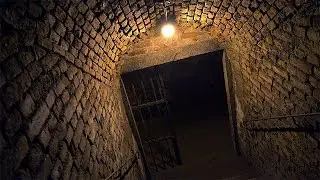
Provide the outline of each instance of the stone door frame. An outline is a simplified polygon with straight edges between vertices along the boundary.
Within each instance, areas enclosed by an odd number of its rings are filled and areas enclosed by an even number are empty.
[[[229,120],[230,126],[231,136],[234,148],[236,154],[240,156],[241,154],[240,146],[239,142],[239,138],[237,122],[236,106],[234,89],[233,82],[231,64],[228,58],[227,59],[226,50],[224,49],[219,49],[223,51],[222,61],[223,65],[223,71],[224,75],[225,87],[227,99]]]

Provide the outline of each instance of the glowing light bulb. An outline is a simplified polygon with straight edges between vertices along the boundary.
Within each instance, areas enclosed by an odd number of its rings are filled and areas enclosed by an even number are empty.
[[[172,37],[175,33],[175,29],[173,25],[171,24],[167,24],[163,26],[161,31],[163,36],[167,38],[168,38]]]

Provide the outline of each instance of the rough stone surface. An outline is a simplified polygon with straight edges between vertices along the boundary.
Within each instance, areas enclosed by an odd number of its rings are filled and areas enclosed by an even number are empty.
[[[142,0],[122,1],[80,0],[64,1],[43,0],[39,1],[14,1],[0,4],[0,113],[0,124],[7,125],[0,133],[1,179],[14,179],[21,172],[28,172],[33,179],[73,177],[100,179],[105,178],[125,161],[131,158],[134,151],[131,133],[123,107],[117,78],[124,59],[119,56],[125,53],[131,44],[142,43],[152,35],[152,29],[156,30],[157,20],[164,12],[158,2]],[[297,177],[303,179],[316,179],[319,175],[319,139],[316,133],[309,133],[293,131],[259,131],[249,130],[243,122],[249,119],[296,113],[319,112],[319,62],[320,54],[319,5],[318,1],[295,1],[279,0],[275,1],[235,0],[190,0],[185,1],[174,1],[169,8],[169,15],[176,15],[176,22],[183,28],[193,28],[210,34],[213,44],[225,49],[226,55],[231,64],[237,109],[242,150],[247,159],[262,172],[268,174],[275,174],[282,177]],[[272,129],[273,125],[279,128],[277,123],[268,120],[268,123],[253,124],[257,126],[265,126]],[[17,117],[17,124],[8,122],[9,117]],[[91,157],[84,160],[83,155],[90,149]],[[310,126],[310,123],[300,123],[299,126]],[[34,152],[41,152],[41,156],[33,156]],[[161,49],[168,49],[168,46],[160,46]],[[290,126],[290,121],[282,122]],[[25,162],[31,159],[31,164]]]
[[[114,30],[104,28],[100,21],[105,21],[110,12],[94,18],[97,9],[101,5],[96,1],[48,1],[14,2],[0,6],[0,90],[1,94],[0,101],[0,122],[1,126],[0,137],[0,179],[60,179],[70,179],[74,172],[76,176],[97,179],[105,179],[125,162],[133,157],[137,149],[125,114],[116,71],[114,67],[121,49],[125,44],[117,34],[121,31],[113,25]],[[115,38],[107,44],[101,37],[104,32],[110,38],[112,33]],[[91,161],[81,161],[86,152],[97,152],[91,155]],[[130,173],[131,178],[137,179],[139,174],[135,173]],[[27,37],[33,37],[36,41],[26,38],[26,33],[30,33]],[[90,164],[94,165],[90,171]],[[139,172],[139,168],[133,170]],[[92,27],[89,31],[88,27]],[[112,127],[112,131],[108,130]]]

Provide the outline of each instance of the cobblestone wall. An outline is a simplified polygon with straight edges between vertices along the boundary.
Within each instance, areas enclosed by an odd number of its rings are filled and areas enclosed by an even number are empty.
[[[49,177],[53,179],[99,179],[106,178],[128,160],[132,159],[137,151],[123,106],[116,71],[117,54],[122,46],[120,35],[115,29],[120,28],[112,23],[104,13],[96,12],[94,8],[101,6],[94,1],[24,1],[1,1],[0,17],[0,66],[0,115],[0,158],[1,167],[0,179],[12,179],[16,177],[39,179],[45,179]],[[128,175],[133,179],[138,179],[136,172]]]
[[[1,177],[24,176],[40,177],[50,175],[55,179],[83,174],[97,178],[103,178],[128,157],[133,143],[121,103],[117,82],[117,76],[122,63],[119,55],[126,51],[131,44],[148,37],[148,32],[156,26],[156,20],[164,13],[159,3],[151,0],[36,0],[6,0],[0,2],[0,89],[1,93],[0,104],[1,123],[0,143],[1,165]],[[189,26],[209,32],[219,46],[224,48],[232,66],[239,124],[251,118],[285,114],[314,112],[319,111],[320,89],[319,57],[320,53],[320,21],[319,2],[315,0],[197,0],[174,0],[169,7],[170,14],[176,14],[179,26]],[[254,136],[245,129],[241,127],[242,149],[249,160],[264,172],[271,174],[276,172],[282,176],[298,174],[300,167],[305,167],[301,177],[312,171],[319,170],[319,157],[313,153],[318,151],[319,138],[303,132],[295,132],[285,133],[275,132],[271,139],[270,131]],[[287,148],[287,142],[294,140],[306,146],[298,148]],[[286,150],[289,156],[280,156],[276,162],[271,162],[270,156],[277,156]],[[272,140],[279,142],[277,147],[271,145]],[[311,154],[305,159],[303,154]],[[253,145],[248,142],[260,142]],[[291,164],[287,168],[284,164]]]
[[[320,29],[319,25],[320,15],[320,7],[317,1],[267,1],[254,3],[243,0],[237,7],[232,19],[220,18],[220,24],[216,24],[212,31],[217,40],[222,43],[226,50],[226,54],[232,65],[233,77],[236,98],[241,149],[243,153],[250,162],[264,174],[277,176],[285,179],[300,178],[315,179],[320,176],[319,172],[320,152],[319,146],[320,140],[318,135],[320,118],[318,116],[311,118],[282,119],[261,121],[253,124],[242,122],[251,119],[282,115],[319,112],[320,107],[318,94],[320,78],[318,74],[320,49]],[[251,124],[255,130],[247,130]],[[227,11],[233,8],[232,2]],[[234,17],[239,13],[238,20]]]

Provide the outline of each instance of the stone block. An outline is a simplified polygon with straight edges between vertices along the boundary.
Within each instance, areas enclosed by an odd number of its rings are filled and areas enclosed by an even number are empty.
[[[262,17],[261,22],[265,25],[270,22],[270,19],[267,14],[266,14]]]
[[[268,76],[268,74],[261,72],[260,71],[259,75],[263,80],[271,84],[272,84],[272,78]],[[261,82],[261,84],[264,84],[264,82]]]
[[[81,40],[77,38],[75,38],[73,44],[74,47],[78,50],[80,50],[81,49],[82,45],[83,44]]]
[[[47,54],[43,59],[42,57],[41,61],[43,68],[46,72],[50,71],[53,66],[58,62],[59,58],[60,57],[56,54],[51,53]]]
[[[20,100],[20,97],[18,91],[14,86],[10,85],[5,87],[4,86],[2,94],[3,102],[3,103],[7,109],[8,109],[19,100]]]
[[[307,55],[307,62],[308,62],[316,66],[320,66],[319,65],[320,58],[316,55],[311,53]]]
[[[92,22],[91,23],[91,24],[96,31],[100,26],[100,20],[99,22],[98,18],[94,18]]]
[[[88,10],[85,16],[85,19],[89,22],[91,22],[95,16],[95,14],[90,10]],[[102,14],[104,14],[103,12]]]
[[[309,64],[309,63],[302,60],[295,59],[291,59],[290,61],[290,65],[291,64],[301,70],[305,73],[310,74],[312,73],[312,65]]]
[[[27,133],[30,139],[33,140],[35,136],[37,136],[39,133],[45,122],[49,115],[49,109],[46,104],[45,102],[41,103],[41,104],[39,108],[33,117],[30,124],[28,126],[28,133]]]
[[[87,143],[87,145],[85,149],[84,156],[83,154],[83,159],[84,167],[87,168],[89,163],[90,153],[91,147],[90,143]]]
[[[70,95],[68,91],[69,90],[64,90],[64,92],[62,94],[61,99],[63,103],[63,104],[67,104],[67,103],[70,99]]]
[[[59,66],[61,72],[63,73],[67,71],[67,64],[65,60],[61,60],[58,62],[58,66]]]
[[[306,34],[306,31],[304,27],[299,27],[301,26],[294,25],[293,27],[293,31],[294,35],[295,35],[301,38],[305,38]]]
[[[74,94],[74,93],[76,89],[76,88],[74,83],[70,83],[67,88],[70,94]]]
[[[52,43],[52,48],[54,44],[58,44],[60,40],[60,36],[56,33],[58,32],[52,31],[51,30],[50,36],[50,40]]]
[[[61,161],[58,159],[55,163],[55,164],[51,173],[51,176],[50,176],[53,180],[57,180],[61,178],[62,174],[63,167]]]
[[[13,32],[6,36],[2,36],[1,40],[0,41],[0,47],[1,51],[0,58],[0,62],[1,62],[8,57],[13,54],[17,52],[18,52],[18,43],[19,39],[18,38],[18,34]]]
[[[279,75],[284,78],[288,80],[289,76],[287,71],[281,68],[276,66],[272,66],[272,70]]]
[[[55,86],[54,90],[57,96],[59,96],[63,91],[69,84],[70,83],[68,79],[67,79],[63,74],[61,78],[57,84]]]
[[[6,76],[8,80],[11,80],[16,77],[16,76],[22,72],[22,70],[16,58],[9,58],[3,65],[3,72]]]
[[[67,132],[65,138],[68,146],[69,144],[70,146],[70,143],[72,139],[74,132],[73,128],[71,127],[73,126],[68,126]]]
[[[19,94],[21,95],[29,89],[31,85],[31,79],[27,71],[25,71],[19,75],[18,76],[15,81],[14,84],[14,85],[18,90]]]
[[[78,120],[77,126],[75,131],[74,134],[73,139],[73,143],[75,147],[78,147],[79,143],[80,143],[81,137],[83,134],[82,135],[84,125],[82,121],[83,120]]]
[[[71,169],[73,164],[73,160],[71,156],[70,155],[68,161],[63,164],[63,173],[62,178],[65,179],[69,179],[71,175]]]
[[[49,123],[47,123],[40,134],[39,139],[40,143],[44,149],[46,149],[48,145],[51,138],[51,137],[49,129]]]
[[[53,167],[53,163],[49,155],[48,155],[44,157],[44,160],[39,169],[39,171],[37,175],[36,176],[37,179],[48,179],[48,178],[50,175],[50,173]]]
[[[68,13],[71,17],[75,19],[77,16],[79,12],[77,8],[76,8],[74,4],[71,4],[70,8],[68,9]]]
[[[63,39],[61,39],[60,43],[60,47],[65,51],[69,51],[68,50],[70,46],[70,44],[66,41]]]
[[[18,167],[23,159],[24,159],[27,154],[27,153],[29,150],[29,146],[27,138],[25,136],[21,136],[15,146],[14,153],[15,159],[14,157],[14,162],[10,162],[15,164],[15,169],[18,168]]]
[[[76,90],[75,95],[75,96],[78,102],[79,101],[80,101],[82,95],[85,89],[85,87],[83,83],[81,83]]]
[[[57,44],[53,46],[53,51],[58,54],[62,56],[66,56],[66,50],[62,48],[64,47],[60,44],[60,45]]]
[[[320,88],[320,83],[315,77],[311,76],[309,78],[310,85],[316,88]]]
[[[56,19],[52,14],[48,13],[46,13],[44,17],[44,21],[46,25],[50,28],[52,28],[57,20]]]
[[[73,80],[74,77],[77,72],[77,68],[73,65],[69,65],[68,68],[67,72],[67,76],[70,81]]]
[[[57,154],[59,150],[59,141],[57,137],[53,136],[53,137],[50,143],[49,147],[49,151],[48,151],[51,158],[54,159],[55,159]]]
[[[71,174],[70,179],[73,180],[79,179],[80,175],[79,174],[76,167],[74,165],[71,170]]]
[[[51,76],[47,74],[40,76],[35,83],[34,82],[30,91],[30,94],[31,96],[35,102],[39,100],[39,99],[44,97],[44,96],[47,92],[53,83],[53,80]]]
[[[32,172],[37,172],[39,167],[40,167],[41,162],[44,158],[45,156],[40,146],[36,144],[37,145],[34,145],[31,149],[29,154],[27,158],[28,162],[28,166]]]
[[[59,36],[64,37],[67,29],[66,28],[62,23],[58,22],[58,24],[57,22],[54,28],[58,35],[61,35]]]
[[[309,28],[307,31],[307,37],[311,40],[317,42],[319,42],[320,40],[320,31],[318,30],[313,29],[315,28]]]
[[[81,152],[78,150],[75,152],[74,161],[74,163],[77,168],[79,169],[84,165],[82,163],[83,161]],[[81,171],[80,173],[82,173]]]
[[[39,38],[38,40],[38,44],[43,47],[49,50],[52,50],[52,46],[53,46],[51,39],[47,38]]]
[[[310,90],[312,89],[310,85],[306,83],[301,82],[297,79],[291,76],[290,79],[290,83],[291,83],[293,87],[295,87],[308,94],[309,95],[310,95],[312,91]]]
[[[78,9],[80,13],[85,14],[88,9],[88,7],[85,3],[81,1],[78,5],[77,8]]]
[[[56,96],[53,90],[50,90],[48,94],[47,93],[46,101],[47,105],[49,108],[50,109],[51,109],[55,102]]]
[[[18,60],[24,65],[22,66],[26,66],[30,63],[35,60],[35,59],[32,52],[28,51],[24,51],[26,52],[22,52],[18,54]]]
[[[23,99],[23,100],[20,105],[20,109],[22,113],[25,117],[27,117],[32,113],[35,108],[35,104],[31,96],[29,95],[31,94],[26,94],[24,98]]]
[[[58,138],[59,142],[63,140],[66,134],[67,130],[66,122],[60,121],[59,121],[56,126],[54,132],[56,138]]]
[[[316,67],[314,67],[313,70],[315,76],[319,81],[320,79],[320,68]]]
[[[76,24],[80,26],[83,26],[86,21],[85,22],[85,18],[82,14],[78,14],[78,16],[76,18]]]
[[[53,10],[52,9],[56,6],[55,5],[54,1],[50,0],[45,0],[47,1],[42,1],[40,2],[42,7],[47,11]]]
[[[64,22],[66,18],[66,14],[63,9],[59,6],[57,6],[54,13],[55,17],[61,21],[62,22]]]
[[[64,113],[64,117],[66,122],[69,122],[72,117],[72,116],[76,109],[77,105],[77,101],[75,97],[73,96],[68,103],[68,104],[65,109]]]
[[[69,156],[71,156],[70,152],[69,152],[67,144],[63,141],[62,141],[59,146],[60,151],[59,156],[60,158],[62,163],[66,163],[69,159]]]
[[[70,121],[70,122],[74,130],[75,129],[76,129],[77,124],[78,120],[79,117],[80,119],[80,115],[78,118],[74,113]]]
[[[48,128],[50,132],[55,132],[53,131],[57,128],[56,127],[58,121],[54,114],[52,113],[50,113],[47,123]]]
[[[68,15],[65,23],[64,23],[68,31],[72,31],[75,23],[74,23],[73,19],[69,16]]]
[[[75,59],[75,55],[77,55],[77,50],[73,48],[70,49],[75,50],[73,53],[74,54],[67,52],[66,51],[66,56],[65,57],[68,62],[74,63]]]
[[[315,89],[313,92],[313,97],[317,100],[318,100],[319,103],[320,101],[320,89]]]
[[[68,31],[66,34],[65,39],[68,43],[72,44],[74,39],[74,34],[73,33]]]
[[[79,78],[77,77],[79,76],[74,76],[73,81],[73,85],[74,83],[75,88],[77,88],[80,82]]]
[[[81,150],[82,154],[85,150],[86,145],[89,143],[85,136],[82,136],[80,141],[79,148]]]

